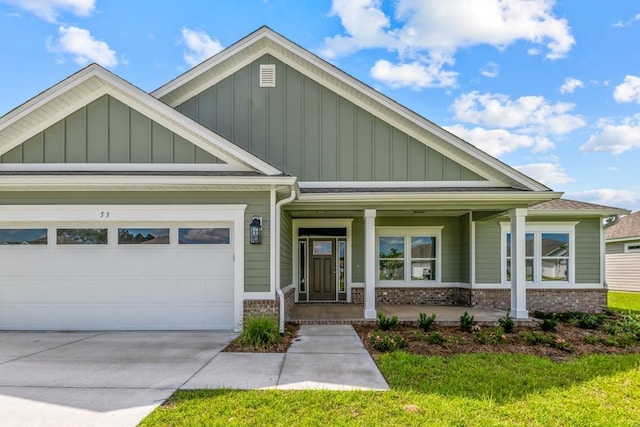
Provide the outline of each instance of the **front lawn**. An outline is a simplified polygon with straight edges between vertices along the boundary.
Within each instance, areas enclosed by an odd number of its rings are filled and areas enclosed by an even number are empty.
[[[392,390],[388,392],[280,391],[242,391],[218,390],[180,391],[143,421],[142,426],[200,426],[204,425],[255,426],[378,425],[382,426],[463,425],[523,425],[530,426],[571,425],[636,426],[640,415],[640,355],[588,355],[560,363],[541,356],[518,354],[468,354],[443,357],[414,355],[399,351],[378,356],[378,363]]]
[[[612,310],[624,312],[634,312],[640,314],[640,292],[624,292],[608,291],[608,308]]]

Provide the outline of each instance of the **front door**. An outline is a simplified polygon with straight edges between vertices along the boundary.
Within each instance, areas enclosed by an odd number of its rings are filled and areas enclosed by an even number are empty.
[[[336,300],[336,272],[335,239],[320,239],[310,239],[309,274],[309,300]]]

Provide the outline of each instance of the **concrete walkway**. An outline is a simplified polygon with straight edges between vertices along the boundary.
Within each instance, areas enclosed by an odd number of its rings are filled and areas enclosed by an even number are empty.
[[[388,385],[351,325],[301,325],[297,338],[286,354],[278,353],[220,353],[215,357],[199,372],[181,388],[186,389],[215,388],[252,389],[283,389],[290,390],[313,389],[344,390],[388,390]]]

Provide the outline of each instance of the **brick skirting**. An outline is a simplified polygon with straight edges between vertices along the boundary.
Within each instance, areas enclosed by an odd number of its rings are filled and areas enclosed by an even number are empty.
[[[510,306],[510,289],[479,289],[457,288],[376,288],[376,304],[446,305],[454,305],[471,306],[479,308],[493,308],[507,310]],[[603,289],[527,289],[527,310],[531,313],[535,311],[553,311],[560,312],[573,311],[598,312],[606,308],[607,300],[607,291]],[[352,288],[352,304],[364,304],[364,288]]]
[[[249,316],[265,316],[274,317],[277,321],[279,318],[280,307],[279,300],[279,296],[277,295],[276,299],[272,300],[260,299],[262,300],[243,300],[243,318]],[[284,292],[284,302],[285,320],[289,320],[289,314],[295,303],[295,289],[291,288]]]

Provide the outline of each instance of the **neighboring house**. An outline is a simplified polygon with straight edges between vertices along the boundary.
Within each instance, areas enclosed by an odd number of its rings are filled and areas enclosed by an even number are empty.
[[[150,94],[96,65],[90,65],[0,118],[0,329],[239,329],[246,314],[265,312],[285,317],[294,303],[325,302],[363,304],[363,318],[374,319],[378,304],[450,304],[508,309],[520,319],[533,310],[598,310],[606,304],[602,218],[627,210],[559,199],[560,194],[510,167],[353,78],[265,26]]]
[[[606,281],[608,289],[619,291],[629,291],[640,292],[640,211],[625,216],[612,225],[605,229],[606,243]]]

